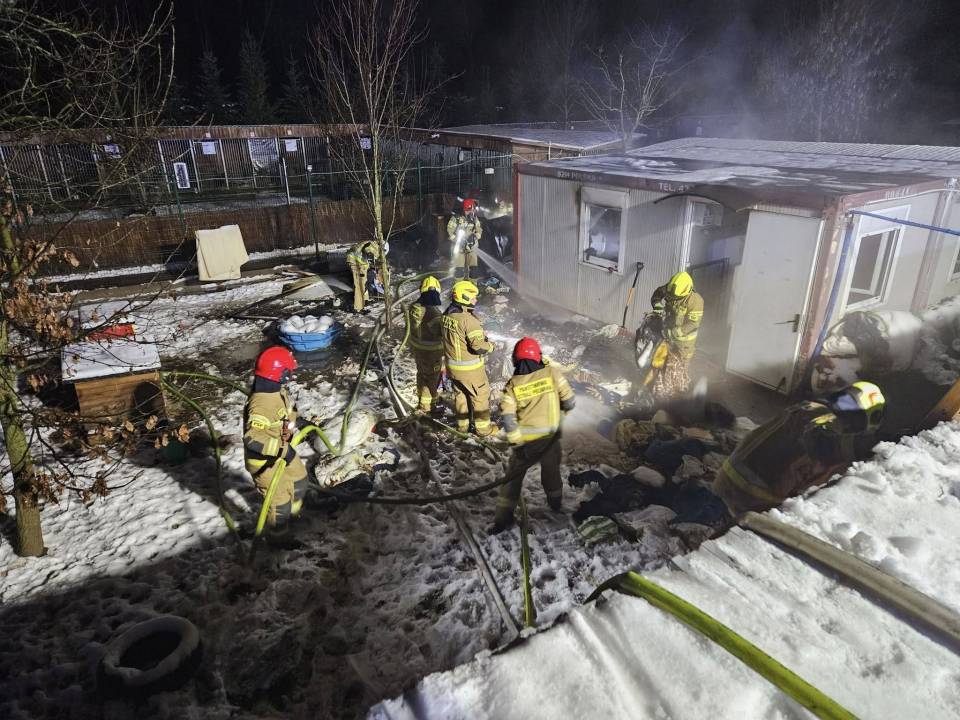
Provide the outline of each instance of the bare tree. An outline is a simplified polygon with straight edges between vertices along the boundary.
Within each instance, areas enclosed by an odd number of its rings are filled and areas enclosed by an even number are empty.
[[[680,62],[679,52],[685,36],[668,25],[659,31],[644,26],[638,35],[631,34],[624,43],[612,49],[601,47],[593,51],[594,61],[588,75],[580,84],[581,97],[588,114],[620,136],[624,151],[631,149],[636,132],[647,125],[647,120],[681,92],[680,74],[684,67]]]
[[[587,53],[586,41],[594,16],[586,0],[557,0],[549,2],[542,0],[539,11],[544,30],[535,36],[539,47],[539,77],[548,79],[549,94],[547,100],[548,105],[567,123],[574,119],[576,112],[581,107],[581,95],[577,73],[577,66]]]
[[[819,0],[814,4],[802,3],[786,14],[780,31],[764,51],[759,63],[758,77],[762,93],[792,137],[797,139],[855,141],[869,139],[898,94],[903,73],[893,57],[893,50],[904,25],[904,7],[901,0]]]
[[[109,145],[99,146],[104,154],[96,183],[59,203],[51,191],[42,208],[15,196],[9,178],[4,178],[0,203],[0,417],[12,486],[0,495],[0,506],[11,493],[16,504],[17,550],[21,555],[41,555],[44,550],[39,508],[43,501],[55,501],[63,490],[74,491],[84,499],[109,493],[109,465],[85,475],[73,466],[82,462],[54,443],[50,430],[55,428],[61,440],[69,441],[78,417],[40,404],[35,393],[58,380],[47,364],[68,343],[86,336],[70,317],[72,296],[52,291],[39,275],[53,263],[80,264],[72,250],[58,245],[63,232],[84,209],[95,208],[111,195],[131,191],[136,195],[143,194],[144,146],[162,113],[172,79],[173,41],[170,4],[162,3],[137,30],[127,25],[128,18],[104,17],[84,7],[55,14],[43,13],[33,3],[0,3],[0,42],[8,62],[0,84],[0,127],[13,142],[70,136],[80,128],[96,128],[109,138]],[[106,427],[109,444],[94,449],[79,440],[80,454],[108,460],[110,452],[135,437],[133,426]],[[39,224],[38,216],[48,212],[68,220]]]
[[[345,126],[347,132],[330,143],[331,153],[340,161],[353,185],[358,188],[369,215],[371,234],[379,249],[385,295],[385,314],[389,328],[393,310],[393,300],[385,244],[398,225],[407,173],[413,165],[418,149],[416,143],[404,140],[402,129],[430,122],[425,116],[430,96],[437,87],[425,69],[416,66],[414,52],[426,35],[426,29],[417,18],[418,0],[344,0],[329,9],[313,37],[312,73],[324,92],[329,121]]]

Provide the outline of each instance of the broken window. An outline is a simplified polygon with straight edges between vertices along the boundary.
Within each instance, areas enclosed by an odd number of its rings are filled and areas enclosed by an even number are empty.
[[[583,262],[605,268],[618,270],[620,253],[620,235],[622,210],[618,208],[611,208],[598,205],[586,204],[583,209],[587,215],[586,223],[587,231],[582,239],[581,248]]]
[[[899,235],[899,228],[861,236],[857,245],[856,255],[853,263],[851,280],[846,303],[847,309],[857,305],[881,300],[885,291]]]

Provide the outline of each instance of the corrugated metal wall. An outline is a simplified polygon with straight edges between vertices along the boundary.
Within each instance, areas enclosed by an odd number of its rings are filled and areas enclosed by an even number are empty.
[[[579,191],[582,183],[520,174],[520,272],[525,288],[556,304],[605,323],[619,323],[638,260],[646,264],[639,278],[636,297],[627,322],[628,327],[635,327],[648,307],[652,291],[677,270],[683,233],[684,198],[672,198],[656,205],[652,203],[666,194],[639,190],[629,190],[629,207],[625,215],[626,233],[623,268],[619,274],[580,263],[579,242]]]

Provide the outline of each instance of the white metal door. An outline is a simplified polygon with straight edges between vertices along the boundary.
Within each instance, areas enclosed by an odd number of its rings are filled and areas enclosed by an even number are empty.
[[[789,393],[803,325],[821,226],[821,219],[753,211],[750,216],[745,241],[742,263],[736,271],[730,346],[726,366],[728,371],[783,392]],[[706,308],[704,322],[708,322],[710,308]]]

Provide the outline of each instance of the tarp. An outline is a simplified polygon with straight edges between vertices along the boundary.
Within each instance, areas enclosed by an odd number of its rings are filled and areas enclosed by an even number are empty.
[[[200,281],[204,282],[234,279],[240,278],[240,267],[249,260],[238,225],[227,225],[216,229],[200,230],[195,231],[197,246],[197,259]]]

